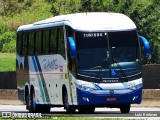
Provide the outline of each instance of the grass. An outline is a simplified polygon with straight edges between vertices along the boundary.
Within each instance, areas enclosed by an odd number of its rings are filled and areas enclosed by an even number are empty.
[[[1,73],[3,71],[15,71],[16,69],[16,57],[15,53],[0,53],[0,69]]]
[[[122,120],[124,119],[114,118],[99,118],[85,117],[50,117],[52,118],[42,119],[44,118],[36,119],[37,120]],[[29,120],[27,119],[14,119],[17,120]],[[0,116],[0,120],[4,120],[1,118]],[[12,119],[8,119],[6,120],[10,120]]]
[[[37,21],[45,19],[53,16],[51,12],[50,11],[50,7],[52,6],[43,0],[34,0],[34,1],[31,7],[27,7],[29,8],[23,10],[19,13],[14,14],[14,16],[5,16],[1,17],[0,15],[0,22],[6,25],[7,27],[6,29],[10,31],[11,31],[15,30],[14,31],[21,25],[23,25],[33,23]]]
[[[87,117],[52,117],[52,120],[122,120],[124,119],[114,118],[101,118],[95,117],[97,118]]]

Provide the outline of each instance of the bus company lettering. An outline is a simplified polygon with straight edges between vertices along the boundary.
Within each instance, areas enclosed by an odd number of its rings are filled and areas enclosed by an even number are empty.
[[[42,63],[44,67],[45,71],[50,71],[51,70],[58,69],[57,59],[50,60],[44,59],[43,59]]]
[[[102,37],[104,35],[101,33],[87,33],[82,35],[84,36],[82,37]]]
[[[120,81],[118,80],[103,80],[103,82],[108,83],[116,83]]]

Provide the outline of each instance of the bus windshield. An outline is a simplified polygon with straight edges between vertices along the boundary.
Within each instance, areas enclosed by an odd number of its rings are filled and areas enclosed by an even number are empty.
[[[140,57],[139,54],[138,39],[136,31],[128,31],[124,32],[125,31],[121,32],[112,32],[108,33],[110,46],[111,50],[112,57],[118,61],[116,62],[131,62],[138,61]]]
[[[127,80],[131,80],[133,77],[130,76],[137,76],[137,77],[141,74],[140,71],[140,57],[138,39],[136,30],[132,30],[134,31],[103,32],[88,32],[90,33],[84,32],[76,32],[77,57],[77,76],[82,80],[103,82],[114,81],[121,82]]]

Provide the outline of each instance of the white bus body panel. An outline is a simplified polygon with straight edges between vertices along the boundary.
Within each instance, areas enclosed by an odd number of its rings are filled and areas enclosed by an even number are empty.
[[[36,98],[36,102],[39,104],[53,104],[62,105],[62,87],[64,84],[67,88],[68,87],[67,90],[71,90],[69,88],[69,82],[67,78],[67,66],[66,62],[63,57],[62,57],[59,55],[44,55],[42,56],[37,56],[37,59],[35,56],[31,56],[27,59],[29,59],[29,64],[30,84],[34,86],[35,90]],[[69,95],[71,94],[69,93],[68,93]],[[70,98],[69,101],[71,101]],[[47,99],[48,96],[48,101]],[[71,91],[67,91],[69,92]]]
[[[64,15],[57,16],[40,21],[33,24],[25,25],[19,27],[17,31],[29,30],[33,29],[37,29],[46,27],[50,27],[67,25],[71,27],[76,30],[81,31],[112,31],[131,30],[136,29],[136,27],[132,20],[130,18],[123,14],[119,13],[98,12],[88,13],[79,13]]]

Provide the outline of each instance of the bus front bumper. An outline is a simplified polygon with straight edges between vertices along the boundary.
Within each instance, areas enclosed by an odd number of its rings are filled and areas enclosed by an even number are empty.
[[[140,88],[129,93],[123,94],[95,94],[88,91],[84,91],[77,88],[77,93],[78,105],[87,105],[91,106],[89,105],[98,106],[104,106],[104,107],[117,105],[130,104],[140,104],[142,100],[142,88]]]

